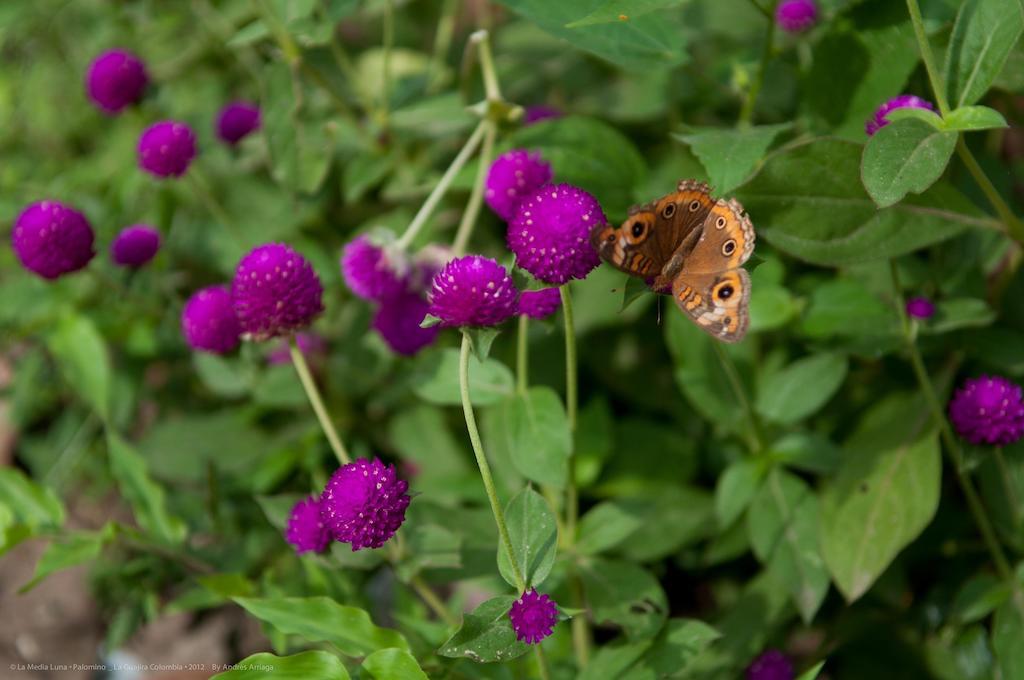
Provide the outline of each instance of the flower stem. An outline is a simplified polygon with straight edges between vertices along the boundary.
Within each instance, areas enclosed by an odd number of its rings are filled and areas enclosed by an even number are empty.
[[[915,33],[922,60],[925,65],[929,80],[941,114],[944,118],[949,114],[950,110],[943,82],[938,72],[928,39],[925,31],[922,17],[917,0],[906,0],[908,10]]]
[[[996,446],[992,453],[996,461],[1000,473],[999,475],[1004,486],[1004,491],[1010,504],[1013,509],[1010,514],[1014,529],[1019,533],[1021,526],[1021,518],[1018,510],[1021,506],[1019,496],[1013,483],[1009,467],[1008,467],[1002,446]]]
[[[525,395],[528,388],[528,372],[529,368],[528,364],[529,342],[528,336],[529,326],[529,317],[524,314],[518,317],[517,340],[516,385],[517,392],[521,395]]]
[[[489,31],[482,29],[473,33],[469,40],[477,45],[485,88],[486,97],[488,101],[500,101],[502,97],[498,81],[489,39]]]
[[[471,347],[470,335],[463,333],[460,355],[459,372],[460,393],[467,430],[485,489],[495,520],[501,542],[507,553],[516,584],[521,592],[525,592],[527,584],[515,560],[513,547],[495,487],[489,464],[486,458],[470,399],[469,386],[469,362]]]
[[[497,131],[495,124],[488,120],[484,120],[485,132],[479,158],[479,164],[473,188],[460,222],[453,244],[453,254],[457,257],[463,255],[473,232],[483,201],[484,184],[491,162]]]
[[[444,0],[437,24],[433,52],[427,74],[427,94],[434,94],[443,84],[443,74],[445,61],[451,46],[455,23],[455,15],[457,8],[457,0]]]
[[[458,622],[437,595],[422,579],[419,575],[411,577],[409,583],[420,597],[435,614],[440,619],[446,623],[449,627],[454,628],[458,626]]]
[[[302,351],[298,347],[294,337],[290,337],[288,342],[291,358],[303,387],[329,443],[341,465],[345,465],[351,462],[350,458],[330,419]]]
[[[391,56],[394,40],[394,11],[393,0],[385,0],[383,17],[382,56],[382,78],[380,107],[378,116],[381,128],[386,130],[388,125],[391,87]]]
[[[551,677],[547,662],[546,656],[541,646],[539,644],[534,647],[540,676],[542,680],[550,680]]]
[[[754,3],[766,16],[768,23],[764,46],[757,72],[745,99],[739,115],[739,127],[746,127],[751,124],[757,99],[762,88],[768,64],[772,55],[776,27],[773,15],[778,0],[773,0],[769,10],[763,9],[759,3]]]
[[[763,444],[759,419],[749,400],[735,365],[731,358],[718,341],[713,340],[712,344],[734,393],[748,419],[750,431],[749,435],[750,439],[749,444],[752,453],[756,454],[762,451]]]
[[[1008,235],[1020,244],[1024,245],[1024,224],[1014,214],[980,166],[961,135],[958,140],[956,148],[959,156],[997,214],[1004,225]]]

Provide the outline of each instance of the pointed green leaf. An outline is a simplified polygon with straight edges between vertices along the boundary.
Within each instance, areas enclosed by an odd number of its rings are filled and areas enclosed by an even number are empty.
[[[68,383],[96,412],[104,420],[108,418],[112,375],[109,357],[102,337],[91,319],[85,316],[71,315],[62,318],[47,338],[47,346],[56,359]]]
[[[839,354],[825,353],[810,356],[796,361],[779,371],[768,375],[760,384],[755,406],[758,412],[768,420],[783,424],[792,424],[815,413],[839,390],[846,376],[848,364],[846,357]]]
[[[825,665],[826,661],[822,661],[813,666],[799,676],[796,680],[816,680]]]
[[[527,588],[539,586],[551,571],[555,561],[557,545],[557,523],[553,512],[545,499],[531,488],[525,488],[510,501],[505,510],[505,518],[513,549],[515,562],[526,581]],[[512,567],[503,544],[498,545],[498,564],[501,574],[509,584],[518,587],[513,574]]]
[[[595,555],[615,547],[636,530],[644,523],[644,519],[634,506],[613,500],[600,503],[586,512],[579,523],[579,535],[575,544],[576,549],[583,555]]]
[[[210,680],[309,680],[315,678],[319,680],[349,680],[350,676],[340,660],[334,655],[324,651],[307,651],[295,655],[280,657],[270,653],[260,653],[254,654],[234,664],[232,669],[213,676]]]
[[[43,526],[56,528],[62,526],[65,515],[63,505],[53,490],[36,483],[16,468],[5,466],[0,468],[0,498],[11,514],[9,524],[22,524],[32,528]]]
[[[560,488],[565,486],[568,474],[568,464],[571,453],[572,438],[566,413],[560,397],[549,387],[531,387],[526,394],[517,394],[505,404],[508,441],[507,445],[514,465],[521,475],[537,483]]]
[[[95,559],[100,553],[104,545],[114,537],[116,526],[109,522],[102,530],[91,532],[76,532],[64,537],[53,540],[38,561],[33,579],[19,589],[19,593],[27,592],[51,574]]]
[[[437,650],[441,656],[452,658],[464,657],[479,663],[488,663],[498,661],[507,661],[521,656],[529,651],[529,646],[517,640],[509,616],[509,612],[515,596],[499,596],[483,602],[472,612],[464,615],[463,622],[458,631]]]
[[[684,4],[687,0],[605,0],[601,5],[582,18],[568,24],[566,28],[578,28],[598,24],[633,20],[637,17],[651,12]]]
[[[955,132],[937,130],[931,126],[918,120],[898,120],[881,128],[868,141],[862,158],[861,175],[865,187],[879,208],[885,208],[897,203],[909,193],[920,194],[936,182],[945,170],[954,150],[958,136]]]
[[[765,154],[778,135],[789,128],[791,124],[780,124],[736,129],[726,128],[698,128],[685,134],[673,134],[674,138],[687,144],[705,167],[711,184],[717,195],[728,193],[745,181],[764,158]]]
[[[719,527],[724,529],[732,524],[746,509],[757,492],[766,471],[765,465],[760,460],[739,460],[729,465],[723,473],[719,476],[715,491],[715,512]]]
[[[363,662],[362,667],[374,680],[428,680],[428,676],[423,671],[414,657],[407,651],[400,649],[384,649],[370,654]]]
[[[945,75],[947,96],[953,109],[978,102],[999,74],[1011,51],[1024,29],[1024,10],[1019,0],[970,0],[962,4],[954,26],[947,52]]]
[[[1000,112],[985,106],[976,105],[960,107],[949,113],[944,120],[945,129],[957,131],[971,131],[1007,128],[1008,123]]]
[[[107,440],[108,446],[108,456],[112,474],[117,481],[122,494],[131,506],[138,525],[158,539],[170,543],[179,543],[185,538],[186,528],[180,519],[170,515],[166,507],[165,492],[163,487],[153,481],[148,472],[145,461],[137,451],[112,430],[108,430]]]
[[[597,558],[581,563],[580,569],[587,601],[590,606],[595,622],[600,625],[612,624],[622,628],[630,639],[640,639],[654,636],[661,630],[668,613],[667,598],[659,583],[648,571],[630,562]]]
[[[414,390],[419,397],[430,403],[442,405],[461,405],[461,398],[459,384],[459,351],[448,347],[440,353],[427,353],[417,364],[417,377]],[[470,398],[474,406],[484,406],[497,403],[513,393],[514,378],[510,370],[502,363],[492,358],[481,362],[475,355],[471,355],[469,363],[469,386]]]
[[[1024,639],[1024,597],[1018,585],[1017,592],[996,611],[992,626],[992,646],[1002,678],[1007,680],[1024,677],[1024,644],[1021,644]]]

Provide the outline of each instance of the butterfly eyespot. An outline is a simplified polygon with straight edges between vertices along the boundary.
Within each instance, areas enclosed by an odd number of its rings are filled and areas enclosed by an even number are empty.
[[[663,217],[667,219],[672,217],[676,211],[676,207],[675,203],[670,203],[665,206],[662,212]]]
[[[695,212],[699,210],[701,205],[699,201],[695,199],[689,204],[688,208],[690,212]]]
[[[734,292],[734,288],[730,285],[725,285],[720,288],[717,293],[718,297],[723,300],[728,299],[732,296]]]
[[[722,229],[726,227],[727,221],[724,216],[719,216],[716,220],[715,225],[717,229]]]
[[[645,229],[644,223],[637,221],[632,224],[631,231],[633,238],[639,238],[643,236]]]
[[[736,243],[734,239],[728,239],[723,245],[721,250],[724,256],[729,256],[735,251],[736,247]]]

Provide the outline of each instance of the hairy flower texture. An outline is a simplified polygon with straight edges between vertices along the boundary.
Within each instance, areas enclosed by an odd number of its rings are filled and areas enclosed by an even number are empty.
[[[339,468],[329,480],[321,497],[321,517],[331,532],[334,540],[351,544],[352,552],[365,548],[380,548],[404,522],[406,509],[411,499],[407,492],[409,483],[398,478],[394,465],[385,465],[378,459],[371,460],[360,459]]]
[[[163,121],[154,124],[145,130],[141,136],[137,147],[139,164],[142,169],[159,178],[180,177],[185,173],[197,153],[195,132],[186,124],[176,121]]]
[[[127,267],[137,268],[146,264],[155,256],[161,246],[161,237],[159,231],[150,225],[138,224],[124,228],[117,236],[111,245],[111,256],[116,265]]]
[[[498,325],[512,316],[516,310],[517,291],[513,281],[507,270],[493,259],[477,255],[469,255],[450,261],[434,278],[429,297],[429,313],[441,319],[441,325],[449,327],[473,326],[478,327]]]
[[[950,420],[961,437],[974,444],[1005,445],[1017,442],[1024,434],[1024,406],[1021,387],[1002,376],[984,376],[967,380],[954,396],[949,405]]]
[[[423,329],[420,325],[431,307],[419,292],[407,291],[399,295],[381,302],[373,318],[372,325],[394,352],[407,356],[411,356],[433,343],[440,330],[439,325]]]
[[[294,337],[297,346],[309,363],[315,363],[327,350],[327,343],[321,336],[312,332],[299,332]],[[282,339],[279,345],[267,354],[267,362],[272,365],[282,365],[291,364],[290,348],[288,339]]]
[[[215,127],[217,136],[224,142],[230,145],[234,145],[261,126],[261,116],[259,108],[254,104],[243,101],[235,101],[224,106],[218,114]]]
[[[554,313],[562,303],[559,288],[547,288],[536,291],[525,291],[521,293],[518,302],[518,314],[527,316],[534,319],[543,319]]]
[[[920,319],[927,319],[933,316],[935,312],[934,304],[927,298],[923,297],[916,297],[906,301],[906,312],[909,316]]]
[[[257,341],[290,334],[306,327],[323,311],[321,282],[309,262],[301,255],[287,245],[272,243],[255,247],[238,263],[231,290],[235,312],[243,332]]]
[[[286,534],[286,539],[295,549],[298,555],[309,551],[322,552],[327,548],[331,541],[331,533],[321,517],[321,504],[314,495],[300,501],[293,506],[287,523]]]
[[[564,114],[557,108],[545,105],[527,106],[524,112],[523,121],[523,125],[530,125],[545,120],[559,118]]]
[[[764,652],[753,661],[747,669],[746,674],[747,680],[793,680],[794,674],[792,665],[786,656],[779,650],[772,649]]]
[[[546,594],[541,594],[532,589],[522,594],[512,605],[509,614],[512,626],[518,640],[530,644],[536,644],[552,634],[554,626],[558,619],[558,611],[556,603]]]
[[[818,8],[813,0],[783,0],[777,6],[775,15],[777,24],[785,31],[791,33],[798,33],[806,31],[816,23],[818,16]]]
[[[14,223],[11,235],[12,247],[23,266],[27,269],[46,279],[55,279],[62,275],[76,271],[86,266],[95,254],[93,247],[94,235],[92,228],[83,214],[64,204],[54,201],[41,201],[28,206],[19,214]]]
[[[539,280],[550,284],[561,285],[574,278],[584,279],[600,262],[598,255],[590,244],[589,235],[594,226],[606,224],[607,220],[597,200],[588,192],[567,183],[540,188],[522,201],[509,226],[507,237],[508,246],[516,256],[516,264]]]
[[[880,129],[890,122],[886,117],[891,111],[901,108],[920,108],[934,111],[935,107],[930,102],[913,95],[904,94],[893,98],[882,104],[875,112],[871,118],[866,121],[865,128],[867,136],[872,136]]]
[[[539,153],[522,150],[513,150],[500,155],[491,165],[485,183],[485,201],[502,220],[508,221],[514,216],[516,208],[524,198],[551,181],[552,173],[551,166],[543,160]]]
[[[210,286],[195,292],[185,304],[181,317],[181,329],[187,343],[192,349],[220,354],[231,352],[239,345],[241,330],[234,312],[230,292],[226,286]]]
[[[148,83],[149,79],[144,63],[132,52],[119,49],[115,49],[104,52],[94,59],[87,71],[85,81],[86,92],[92,101],[104,112],[112,115],[135,103],[141,98]]]
[[[355,295],[369,301],[380,301],[399,295],[405,291],[409,284],[405,263],[394,261],[384,248],[373,243],[368,235],[361,235],[349,242],[343,249],[340,263],[342,274],[346,284]]]

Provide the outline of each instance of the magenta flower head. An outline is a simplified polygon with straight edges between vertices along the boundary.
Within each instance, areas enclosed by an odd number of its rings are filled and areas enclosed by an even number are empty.
[[[351,544],[352,552],[365,548],[380,548],[404,522],[406,509],[411,499],[407,492],[409,483],[398,478],[394,465],[384,465],[378,458],[371,461],[360,459],[339,468],[329,480],[321,497],[321,517],[332,533],[334,540]]]
[[[518,640],[530,644],[536,644],[552,634],[554,626],[558,619],[558,611],[556,603],[546,594],[541,594],[532,589],[522,594],[512,605],[509,614],[514,632]]]
[[[183,335],[188,345],[193,349],[219,354],[231,352],[239,345],[241,331],[233,309],[230,292],[226,286],[211,286],[195,292],[185,304],[181,317],[181,326]]]
[[[559,118],[563,115],[559,109],[544,105],[536,105],[525,108],[523,119],[523,125],[530,125],[545,120]]]
[[[486,179],[485,201],[502,220],[508,221],[513,217],[516,208],[524,198],[549,182],[552,176],[551,166],[542,159],[539,153],[522,150],[512,150],[498,157],[491,165]]]
[[[309,262],[301,255],[287,245],[272,243],[255,247],[238,264],[231,288],[234,309],[243,332],[258,341],[290,334],[306,327],[323,311],[321,282]]]
[[[973,444],[1004,445],[1014,443],[1024,435],[1024,406],[1021,387],[1001,376],[984,376],[967,380],[954,396],[949,405],[950,420],[960,436]]]
[[[791,33],[798,33],[806,31],[816,23],[818,16],[818,8],[813,0],[783,0],[777,6],[775,15],[777,24],[785,31]]]
[[[419,293],[408,291],[397,296],[381,302],[373,318],[372,326],[380,335],[394,352],[407,356],[413,356],[425,347],[433,343],[440,329],[437,325],[423,329],[420,325],[431,307]]]
[[[331,532],[323,521],[321,515],[321,504],[314,495],[300,501],[293,507],[288,520],[286,530],[286,539],[295,549],[297,554],[313,551],[318,553],[325,551],[331,541]]]
[[[299,332],[294,337],[297,346],[307,360],[311,363],[315,363],[327,352],[327,344],[323,338],[316,333],[308,332]],[[272,365],[283,365],[292,363],[288,339],[283,339],[278,346],[267,354],[267,362]]]
[[[916,96],[904,94],[893,98],[882,104],[875,112],[871,118],[866,121],[865,128],[866,134],[871,137],[880,129],[890,122],[886,117],[891,111],[901,108],[919,108],[934,111],[935,107],[929,102]]]
[[[349,242],[343,249],[340,263],[342,274],[346,284],[355,295],[368,301],[381,301],[401,294],[407,287],[407,264],[388,254],[384,247],[374,244],[368,236],[361,235]]]
[[[525,291],[521,293],[518,302],[518,314],[527,316],[534,319],[542,319],[551,315],[560,307],[561,299],[559,288],[546,288],[535,291]]]
[[[747,680],[793,680],[794,674],[792,665],[786,656],[779,650],[772,649],[764,652],[753,661],[747,669],[746,674]]]
[[[155,256],[161,245],[161,237],[159,231],[149,225],[138,224],[124,228],[117,236],[111,245],[111,256],[116,265],[127,267],[138,268],[147,263]]]
[[[933,316],[935,312],[934,304],[927,298],[923,297],[916,297],[906,301],[906,313],[911,317],[919,319],[927,319]]]
[[[149,80],[144,63],[134,54],[125,50],[115,49],[103,53],[93,60],[87,71],[85,81],[86,92],[92,101],[104,112],[112,115],[135,103],[141,98]]]
[[[230,145],[234,145],[261,126],[261,116],[259,108],[255,105],[245,101],[237,101],[225,105],[220,111],[216,120],[216,133],[221,140]]]
[[[179,177],[185,173],[197,153],[195,133],[187,124],[175,121],[161,121],[146,129],[141,136],[137,147],[139,164],[142,169],[159,178]]]
[[[516,256],[516,264],[539,280],[550,284],[561,285],[574,278],[583,279],[600,263],[599,257],[590,243],[589,235],[594,226],[605,224],[607,220],[597,200],[588,192],[567,183],[540,188],[523,200],[509,225],[507,236],[508,246]]]
[[[433,285],[429,295],[429,313],[440,319],[442,326],[453,327],[473,326],[478,327],[498,325],[514,315],[516,309],[517,291],[513,281],[507,270],[493,259],[474,254],[451,260],[433,279]]]
[[[62,275],[76,271],[86,266],[95,254],[93,247],[94,235],[92,228],[83,214],[61,203],[54,201],[42,201],[28,205],[15,220],[11,236],[13,249],[24,267],[45,279],[55,279]]]

